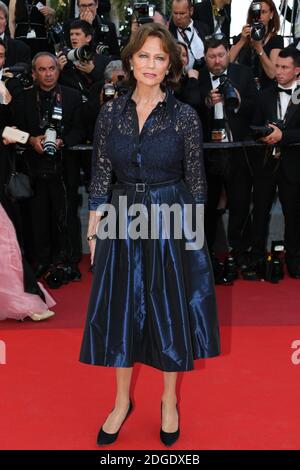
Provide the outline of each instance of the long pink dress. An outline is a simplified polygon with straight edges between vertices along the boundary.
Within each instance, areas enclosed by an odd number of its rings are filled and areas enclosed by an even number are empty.
[[[21,320],[33,313],[40,313],[55,305],[55,301],[45,290],[39,282],[39,285],[45,296],[46,303],[37,295],[24,292],[22,258],[14,227],[11,221],[7,215],[2,205],[0,203],[0,321],[8,318]]]

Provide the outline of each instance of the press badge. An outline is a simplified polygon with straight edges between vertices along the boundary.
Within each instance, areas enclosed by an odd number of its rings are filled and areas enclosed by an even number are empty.
[[[36,38],[36,33],[34,29],[32,29],[28,31],[27,34],[27,39],[32,39]]]

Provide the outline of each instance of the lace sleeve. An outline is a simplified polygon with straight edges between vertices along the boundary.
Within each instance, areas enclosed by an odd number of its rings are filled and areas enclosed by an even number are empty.
[[[179,120],[178,124],[184,138],[184,179],[196,203],[204,204],[206,201],[206,195],[207,191],[204,165],[202,144],[203,142],[201,123],[195,110],[187,105],[182,105],[179,115]]]
[[[110,188],[112,177],[112,166],[107,153],[107,139],[112,126],[112,114],[113,102],[109,102],[102,107],[96,122],[93,147],[92,162],[92,177],[90,186],[89,205],[89,210],[97,210],[98,206],[109,201],[110,195]]]

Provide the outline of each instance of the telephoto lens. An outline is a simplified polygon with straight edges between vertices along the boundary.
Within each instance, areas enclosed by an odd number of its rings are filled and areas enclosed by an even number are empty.
[[[45,133],[45,137],[43,145],[43,148],[44,152],[47,156],[54,157],[57,151],[57,143],[56,145],[57,134],[56,130],[53,128],[48,128]]]

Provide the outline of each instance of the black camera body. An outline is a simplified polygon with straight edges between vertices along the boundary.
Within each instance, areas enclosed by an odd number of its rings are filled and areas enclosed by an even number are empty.
[[[225,75],[221,76],[220,77],[220,83],[218,87],[218,89],[223,98],[225,107],[230,110],[233,110],[239,107],[239,98],[233,85],[230,79]]]
[[[250,126],[250,130],[253,138],[254,140],[258,140],[262,138],[266,137],[271,134],[274,130],[273,128],[268,125],[272,124],[279,128],[282,132],[284,129],[284,121],[282,120],[278,120],[276,121],[267,121],[266,125],[264,126]]]
[[[103,89],[103,102],[106,102],[111,100],[116,96],[122,96],[128,92],[128,89],[124,83],[124,76],[120,75],[115,83],[112,83],[112,82],[104,84]]]
[[[28,64],[24,63],[19,63],[15,65],[10,67],[6,67],[4,71],[3,77],[3,81],[4,80],[12,78],[16,78],[20,82],[23,89],[26,90],[32,88],[33,84],[33,79]]]
[[[135,3],[133,6],[133,12],[139,24],[143,24],[151,22],[153,22],[153,17],[155,9],[155,6],[146,2],[142,3]]]
[[[250,35],[252,40],[257,41],[261,41],[264,37],[266,33],[266,31],[265,27],[261,21],[261,8],[262,10],[261,2],[253,1],[250,8],[251,8],[253,19]]]

